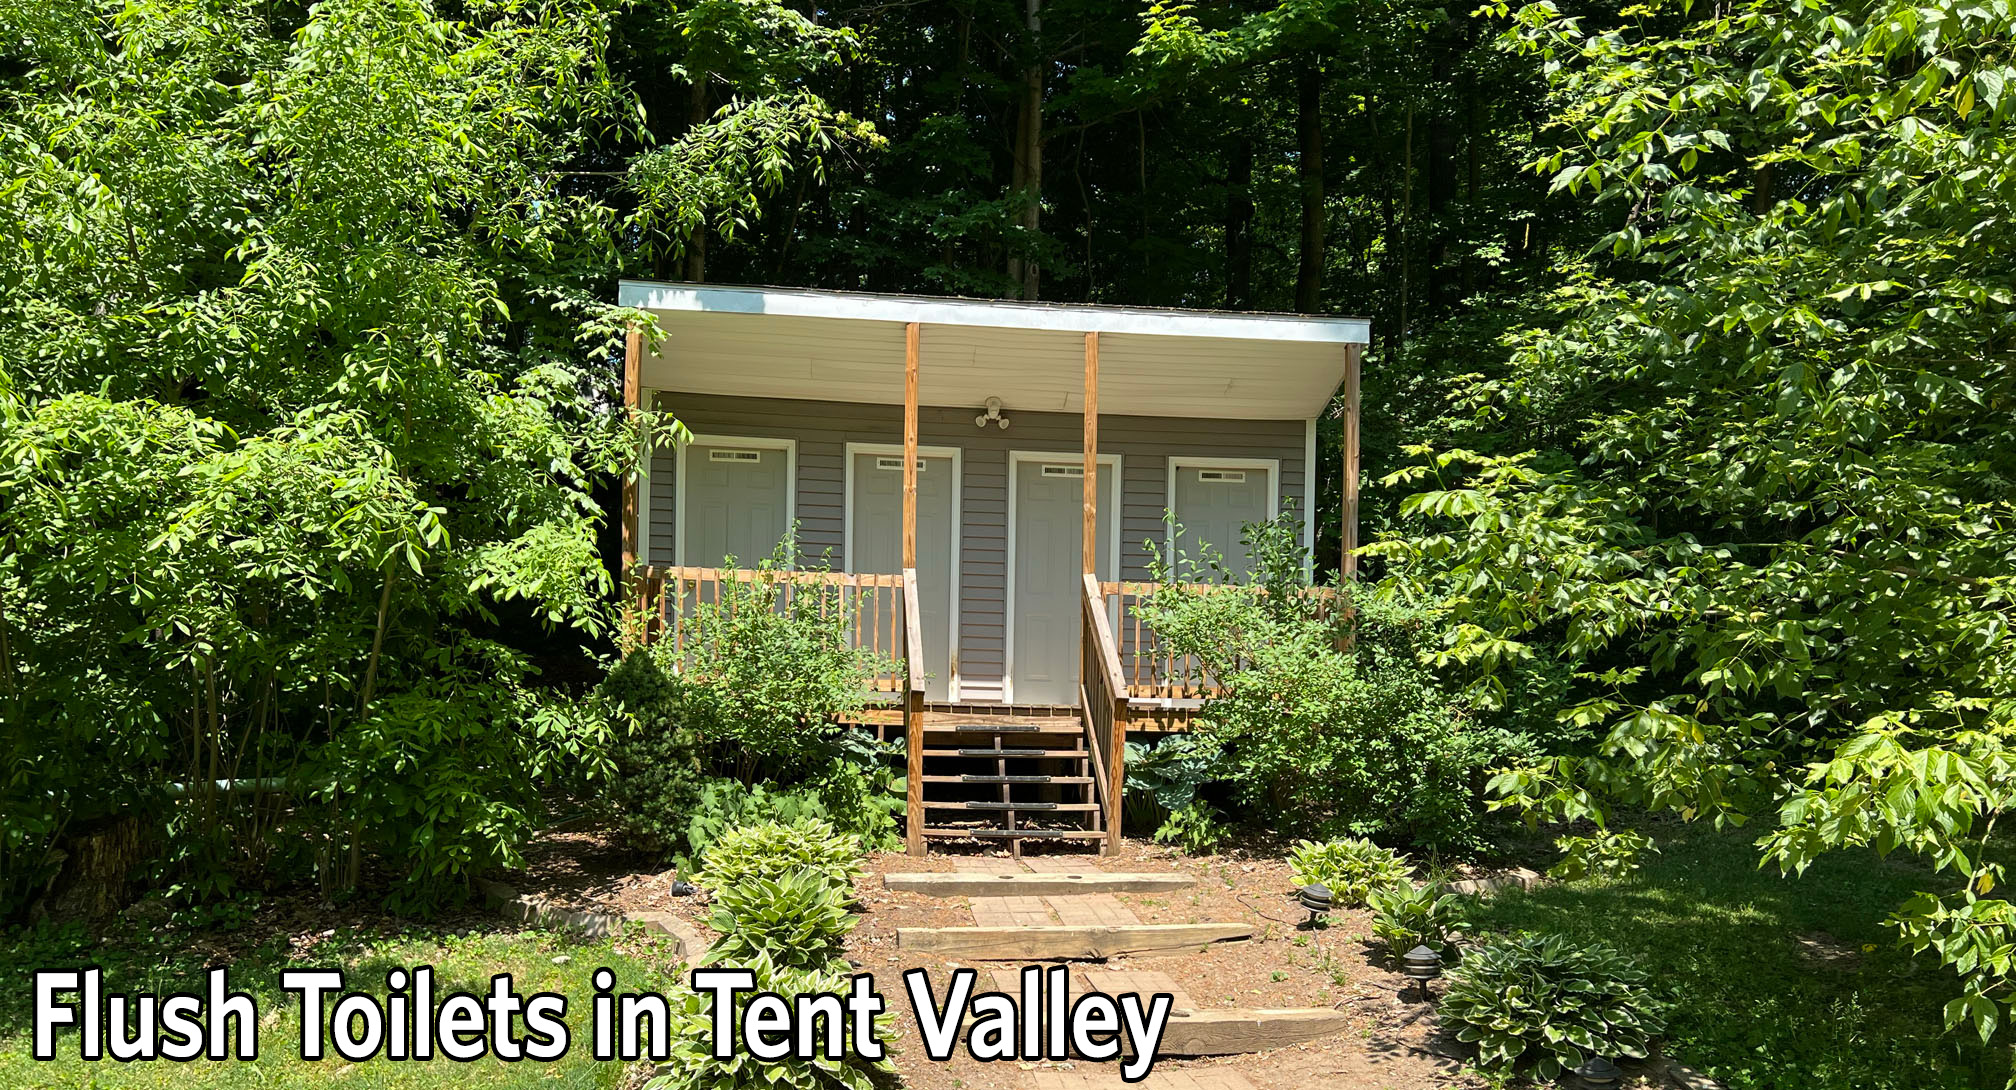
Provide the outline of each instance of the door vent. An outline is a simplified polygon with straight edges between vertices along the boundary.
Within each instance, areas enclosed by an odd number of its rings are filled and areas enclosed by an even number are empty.
[[[903,460],[901,456],[877,456],[876,461],[876,468],[880,470],[901,472],[903,468]],[[926,471],[927,463],[925,459],[919,458],[916,465],[917,472],[921,473]]]
[[[717,449],[709,449],[709,460],[713,462],[734,462],[753,463],[762,461],[762,454],[761,450],[743,449]]]
[[[1246,472],[1239,470],[1199,470],[1197,479],[1201,482],[1241,483],[1246,480]]]
[[[1084,474],[1083,466],[1047,464],[1042,466],[1041,475],[1047,477],[1059,477],[1082,478]]]

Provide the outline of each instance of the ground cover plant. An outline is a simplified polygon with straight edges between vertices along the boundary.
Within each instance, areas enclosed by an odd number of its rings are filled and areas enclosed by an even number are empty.
[[[597,1064],[583,1043],[594,968],[609,966],[620,990],[673,990],[679,983],[678,965],[646,936],[592,942],[555,933],[495,931],[490,920],[465,917],[447,925],[374,923],[360,930],[341,926],[325,937],[319,929],[243,939],[240,932],[125,922],[97,935],[75,926],[20,929],[0,935],[0,975],[25,982],[34,969],[100,966],[106,971],[108,990],[203,991],[203,972],[227,950],[232,987],[252,993],[262,1014],[259,1060],[246,1062],[140,1063],[86,1062],[77,1059],[74,1033],[59,1035],[59,1060],[45,1063],[31,1059],[31,995],[26,985],[0,993],[0,1085],[68,1090],[169,1090],[179,1088],[367,1086],[392,1090],[420,1090],[447,1082],[489,1090],[550,1087],[604,1090],[623,1084],[624,1064]],[[283,968],[340,968],[351,986],[383,996],[387,969],[434,965],[440,987],[484,994],[494,973],[509,972],[522,995],[549,990],[569,997],[568,1020],[576,1045],[566,1058],[548,1063],[505,1062],[491,1057],[465,1063],[441,1058],[420,1062],[301,1060],[295,1045],[299,1033],[295,997],[277,989]]]
[[[1451,891],[1440,881],[1428,881],[1417,886],[1409,880],[1371,889],[1364,901],[1373,914],[1371,925],[1372,936],[1392,958],[1399,958],[1418,946],[1426,946],[1444,957],[1445,962],[1454,961],[1457,954],[1457,941],[1468,926],[1469,898]]]
[[[1340,838],[1328,841],[1302,840],[1294,845],[1289,854],[1293,882],[1301,886],[1321,884],[1329,888],[1337,904],[1344,906],[1364,905],[1373,892],[1398,885],[1411,885],[1413,868],[1405,858],[1393,851],[1361,838]]]
[[[1492,938],[1466,949],[1462,961],[1452,973],[1437,1011],[1444,1025],[1460,1040],[1478,1046],[1477,1065],[1501,1076],[1527,1070],[1535,1080],[1553,1080],[1593,1057],[1646,1060],[1663,1027],[1670,1000],[1658,993],[1649,975],[1629,958],[1600,943],[1579,943],[1561,936],[1510,935]]]
[[[1662,1050],[1737,1090],[1957,1090],[2001,1086],[2009,1071],[2007,1050],[1982,1044],[1976,1034],[1945,1034],[1942,1011],[1960,985],[1940,966],[1895,947],[1885,915],[1914,889],[1937,885],[1928,867],[1860,851],[1830,855],[1796,878],[1758,869],[1750,833],[1668,823],[1643,828],[1660,850],[1627,876],[1556,881],[1480,899],[1470,914],[1477,933],[1528,933],[1610,944],[1642,966],[1661,989],[1677,1001],[1666,1022]]]

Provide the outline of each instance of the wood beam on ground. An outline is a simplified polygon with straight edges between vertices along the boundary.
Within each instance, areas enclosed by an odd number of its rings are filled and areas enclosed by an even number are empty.
[[[1195,879],[1191,875],[1160,873],[1105,873],[1089,870],[1080,873],[886,873],[883,878],[885,888],[942,897],[1033,896],[1099,893],[1144,893],[1165,892],[1194,887]]]
[[[1199,951],[1215,942],[1251,938],[1254,928],[1245,923],[1195,923],[1191,924],[1140,924],[1113,926],[1085,926],[898,928],[899,947],[905,950],[975,960],[1103,959],[1124,956],[1172,955]]]

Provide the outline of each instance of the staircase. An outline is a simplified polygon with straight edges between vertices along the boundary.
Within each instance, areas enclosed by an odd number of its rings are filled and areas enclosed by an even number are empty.
[[[922,749],[923,833],[927,840],[977,839],[986,842],[1006,842],[1016,858],[1027,841],[1079,842],[1094,847],[1107,836],[1094,766],[1095,754],[1082,716],[1071,710],[1047,709],[1020,711],[955,707],[925,712]]]

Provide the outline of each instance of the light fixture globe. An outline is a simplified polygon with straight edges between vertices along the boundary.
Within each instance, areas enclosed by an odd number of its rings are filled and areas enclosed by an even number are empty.
[[[1419,945],[1402,956],[1401,970],[1403,975],[1419,985],[1424,1001],[1429,997],[1429,982],[1441,976],[1443,965],[1441,956],[1434,950],[1424,945]]]
[[[1622,1086],[1624,1073],[1616,1064],[1604,1057],[1596,1056],[1590,1058],[1573,1070],[1574,1085],[1585,1090],[1613,1090]]]
[[[1315,883],[1298,889],[1295,900],[1311,914],[1308,922],[1313,923],[1327,914],[1334,906],[1334,895],[1327,885],[1320,883]]]

